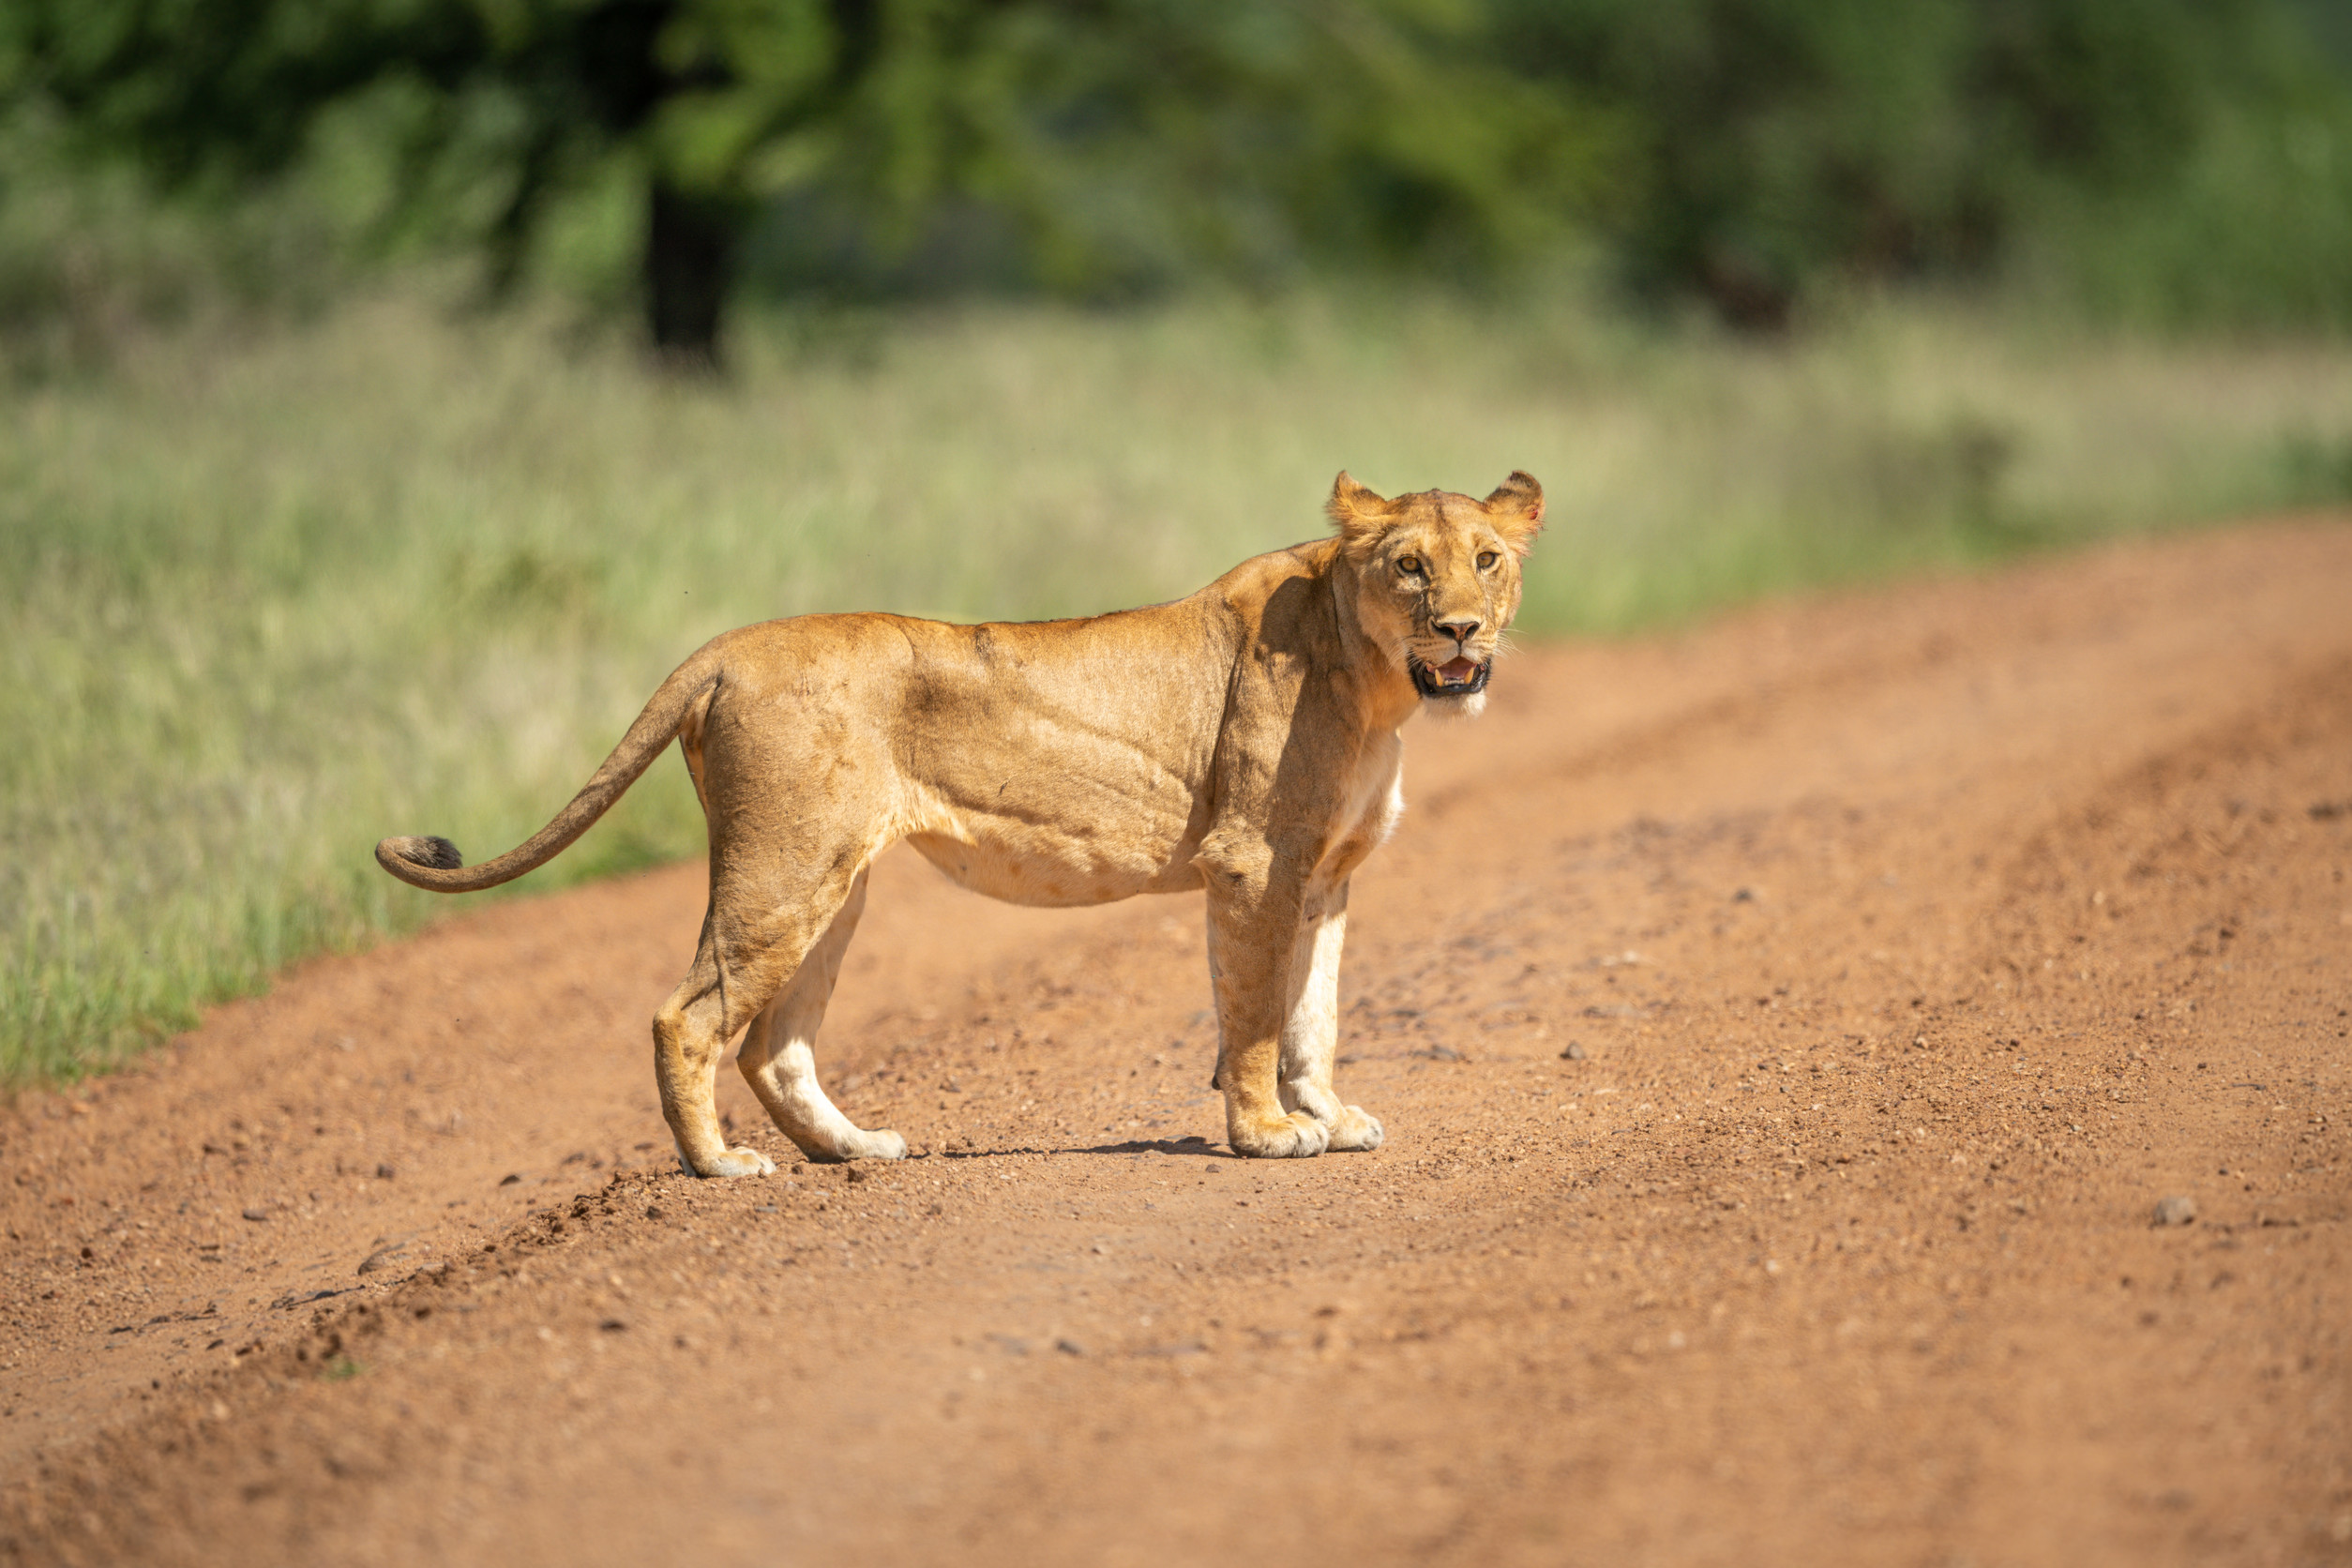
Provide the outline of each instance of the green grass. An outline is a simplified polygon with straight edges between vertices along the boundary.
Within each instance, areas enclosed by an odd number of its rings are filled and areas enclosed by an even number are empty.
[[[219,326],[136,339],[105,374],[0,388],[0,1081],[58,1080],[98,1070],[305,955],[354,946],[459,906],[395,885],[369,859],[383,834],[445,832],[478,859],[517,842],[570,795],[670,667],[721,628],[810,609],[881,608],[962,618],[1054,616],[1181,596],[1243,556],[1320,532],[1319,502],[1341,465],[1378,489],[1484,489],[1523,466],[1549,489],[1552,522],[1530,566],[1525,630],[1618,633],[1772,592],[1926,568],[2341,494],[2352,486],[2352,354],[2340,345],[2168,345],[2101,339],[1959,307],[1862,305],[1802,340],[1770,348],[1612,321],[1566,306],[1507,310],[1393,295],[1184,305],[1128,315],[994,308],[920,318],[779,317],[746,324],[735,381],[717,390],[656,382],[615,343],[531,317],[453,317],[404,294],[237,339]],[[540,888],[699,851],[701,825],[680,765],[667,760],[582,846],[519,886]]]

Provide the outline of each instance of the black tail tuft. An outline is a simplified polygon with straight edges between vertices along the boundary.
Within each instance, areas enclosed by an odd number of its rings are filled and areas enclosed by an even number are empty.
[[[425,836],[403,839],[397,844],[396,852],[404,860],[414,865],[436,870],[452,870],[461,868],[464,863],[457,846],[447,838],[435,836]]]

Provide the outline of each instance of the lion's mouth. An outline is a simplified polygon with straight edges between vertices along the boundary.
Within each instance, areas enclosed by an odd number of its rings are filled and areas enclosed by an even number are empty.
[[[1491,670],[1491,659],[1476,661],[1461,656],[1432,668],[1416,657],[1408,656],[1409,671],[1415,686],[1425,698],[1455,698],[1470,696],[1484,690]]]

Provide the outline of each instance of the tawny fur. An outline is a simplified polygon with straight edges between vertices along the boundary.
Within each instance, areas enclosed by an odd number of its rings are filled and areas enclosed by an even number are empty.
[[[1284,1157],[1379,1146],[1381,1123],[1334,1093],[1338,966],[1350,874],[1389,833],[1401,807],[1401,725],[1423,708],[1475,713],[1500,636],[1520,603],[1520,564],[1543,520],[1541,487],[1518,473],[1483,500],[1437,490],[1386,500],[1340,475],[1328,505],[1337,536],[1253,558],[1180,602],[1073,621],[962,626],[882,614],[813,615],[747,626],[713,640],[671,675],[587,786],[545,829],[507,854],[469,869],[444,838],[386,838],[375,852],[385,870],[416,886],[459,893],[510,881],[553,857],[596,820],[676,737],[709,821],[711,900],[693,967],[654,1019],[657,1088],[683,1162],[701,1176],[765,1174],[766,1155],[724,1142],[714,1107],[715,1072],[729,1041],[746,1031],[739,1066],[782,1131],[813,1158],[897,1157],[906,1147],[896,1132],[858,1130],[822,1094],[810,1047],[864,900],[867,866],[902,838],[959,883],[1018,904],[1076,905],[1203,888],[1229,1140],[1242,1154]]]

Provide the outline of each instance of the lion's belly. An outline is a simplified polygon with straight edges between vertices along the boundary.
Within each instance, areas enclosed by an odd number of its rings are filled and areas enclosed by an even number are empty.
[[[1108,810],[1087,814],[1100,824],[1076,831],[1037,810],[1033,814],[958,810],[934,798],[905,840],[957,884],[1003,901],[1033,906],[1063,907],[1105,903],[1148,893],[1174,893],[1198,889],[1202,880],[1194,858],[1206,820],[1198,813],[1179,818],[1174,795],[1164,803],[1136,793]],[[1367,746],[1338,801],[1338,824],[1319,863],[1307,873],[1306,899],[1318,908],[1390,833],[1401,809],[1401,739],[1391,732]]]
[[[1052,907],[1082,906],[1114,901],[1145,893],[1180,891],[1199,885],[1198,870],[1175,843],[1155,859],[1136,846],[1123,853],[1092,840],[1069,838],[1039,830],[1033,824],[1019,824],[1012,831],[923,832],[911,835],[906,841],[957,884],[1012,904]]]

